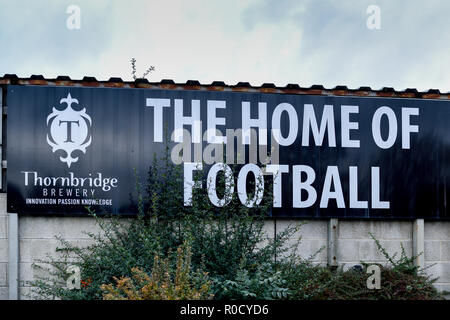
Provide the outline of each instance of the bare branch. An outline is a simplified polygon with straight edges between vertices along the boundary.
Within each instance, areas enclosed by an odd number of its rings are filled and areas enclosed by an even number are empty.
[[[131,64],[132,70],[131,75],[132,73],[133,80],[135,80],[137,79],[136,72],[136,60],[135,58],[131,58]],[[143,74],[142,78],[146,78],[151,72],[155,71],[155,67],[154,66],[150,66]]]

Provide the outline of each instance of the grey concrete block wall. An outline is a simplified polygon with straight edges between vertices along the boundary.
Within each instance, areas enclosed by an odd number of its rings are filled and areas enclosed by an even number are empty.
[[[47,217],[19,216],[19,268],[20,282],[19,293],[21,299],[26,299],[31,290],[26,281],[34,280],[40,271],[32,268],[32,263],[45,258],[47,254],[56,255],[55,250],[58,245],[55,235],[60,235],[65,239],[77,245],[84,246],[90,244],[90,239],[86,232],[96,233],[100,231],[93,218],[87,217]],[[412,221],[381,221],[339,220],[338,227],[338,235],[337,258],[339,265],[349,268],[361,261],[387,263],[386,259],[378,250],[374,242],[370,237],[369,232],[375,236],[391,255],[395,252],[400,253],[400,244],[403,244],[407,254],[412,256]],[[285,229],[289,224],[300,225],[299,231],[292,235],[288,242],[294,243],[301,237],[298,252],[303,259],[307,259],[323,247],[322,251],[314,257],[313,262],[323,265],[327,263],[327,240],[328,220],[309,220],[305,221],[293,220],[268,220],[264,227],[266,234],[271,237]],[[426,265],[430,267],[426,271],[439,279],[435,286],[441,290],[450,290],[450,222],[425,222],[425,257]],[[0,193],[0,299],[8,299],[7,275],[8,269],[8,216],[6,212],[6,197],[5,193]]]
[[[7,240],[8,234],[7,232],[8,228],[8,217],[6,211],[6,194],[0,192],[0,300],[8,299],[8,289],[7,285],[8,273],[8,238]]]
[[[371,234],[379,241],[382,247],[386,249],[387,253],[391,256],[397,252],[398,257],[401,253],[401,249],[402,245],[408,256],[412,256],[412,222],[400,221],[363,221],[339,220],[338,231],[338,260],[339,264],[344,266],[345,269],[361,263],[361,261],[368,262],[385,263],[387,260],[380,251],[375,242],[371,237]]]
[[[278,220],[276,221],[267,221],[266,224],[270,225],[274,225],[274,230],[279,234],[289,226],[298,226],[299,230],[289,238],[288,245],[296,244],[300,237],[300,241],[297,252],[303,260],[312,257],[312,262],[320,264],[326,264],[327,260],[327,252],[326,248],[327,244],[327,221],[323,220],[311,220],[307,221],[303,220]]]
[[[43,260],[47,260],[48,256],[58,257],[59,253],[55,250],[62,245],[55,237],[60,236],[65,240],[74,245],[81,247],[89,245],[92,241],[88,234],[91,233],[97,234],[101,230],[92,217],[44,217],[22,216],[19,221],[19,255],[20,259],[19,268],[19,275],[20,279],[19,292],[21,299],[28,299],[31,292],[30,286],[28,282],[33,280],[38,276],[43,275],[41,269],[33,268],[32,264]]]
[[[441,290],[445,290],[450,292],[450,222],[426,222],[424,227],[425,249],[425,256],[426,266],[430,268],[425,271],[434,277],[439,277],[435,285]]]

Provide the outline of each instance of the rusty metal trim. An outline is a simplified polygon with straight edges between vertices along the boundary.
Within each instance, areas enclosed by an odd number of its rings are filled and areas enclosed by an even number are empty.
[[[288,84],[284,87],[278,87],[272,83],[265,83],[260,86],[253,86],[247,82],[239,82],[233,86],[220,81],[215,81],[210,84],[202,84],[196,80],[189,80],[184,83],[176,83],[170,79],[164,79],[158,82],[150,82],[146,79],[137,79],[134,81],[124,81],[120,78],[116,77],[112,77],[106,81],[100,81],[93,77],[86,76],[79,80],[74,80],[67,76],[59,76],[54,79],[48,79],[40,75],[33,75],[28,78],[20,78],[14,74],[6,74],[0,77],[0,85],[38,85],[43,86],[47,85],[64,86],[91,87],[120,88],[150,88],[172,90],[191,90],[245,92],[286,94],[301,95],[351,96],[366,97],[385,97],[408,98],[450,100],[450,92],[443,93],[436,89],[431,89],[424,92],[418,92],[418,90],[413,88],[409,88],[402,91],[397,91],[393,88],[387,87],[377,90],[367,87],[362,87],[355,89],[350,89],[345,86],[337,86],[329,89],[325,88],[321,85],[313,85],[309,87],[302,87],[297,84]]]

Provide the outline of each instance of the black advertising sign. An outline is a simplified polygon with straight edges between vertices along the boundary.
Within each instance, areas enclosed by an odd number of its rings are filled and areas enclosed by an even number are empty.
[[[267,174],[273,180],[273,198],[272,215],[276,217],[336,218],[410,218],[449,219],[450,137],[450,102],[441,100],[395,98],[297,95],[223,91],[69,87],[57,86],[7,86],[8,115],[7,150],[8,171],[7,180],[8,211],[23,214],[87,214],[86,206],[103,209],[114,214],[136,214],[130,199],[135,191],[136,179],[135,172],[145,175],[154,157],[164,150],[165,131],[169,133],[173,162],[184,167],[184,204],[189,207],[193,188],[207,188],[211,203],[217,206],[227,206],[227,201],[216,192],[217,175],[221,170],[234,179],[228,190],[237,193],[243,205],[254,206],[270,191],[250,192],[247,182]],[[206,177],[200,186],[192,182],[194,171],[204,168]],[[183,150],[182,157],[174,157],[178,149]],[[234,163],[240,163],[236,173]]]

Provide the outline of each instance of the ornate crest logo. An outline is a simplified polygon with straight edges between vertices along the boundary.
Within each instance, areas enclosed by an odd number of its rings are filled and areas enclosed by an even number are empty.
[[[72,152],[79,150],[86,154],[86,149],[91,143],[91,137],[90,130],[92,123],[90,116],[86,114],[86,109],[84,108],[80,111],[73,110],[71,106],[74,103],[78,104],[78,100],[71,97],[70,92],[67,97],[60,100],[60,104],[66,103],[67,105],[66,109],[60,111],[53,107],[53,111],[47,118],[47,125],[49,128],[49,134],[47,134],[47,142],[52,148],[53,153],[58,150],[64,150],[68,156],[59,158],[61,161],[66,163],[70,169],[71,164],[78,161],[78,157],[72,157]]]

